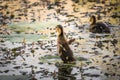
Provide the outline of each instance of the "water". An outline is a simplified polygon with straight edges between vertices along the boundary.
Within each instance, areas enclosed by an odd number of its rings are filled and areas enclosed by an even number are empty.
[[[28,7],[29,5],[31,6],[28,10],[27,14],[28,22],[23,22],[27,20],[22,16],[22,19],[16,23],[14,23],[15,19],[12,19],[13,23],[8,24],[8,30],[12,31],[11,32],[10,35],[4,34],[0,34],[0,80],[9,80],[7,79],[14,80],[30,80],[30,79],[34,80],[35,78],[38,80],[119,80],[120,78],[120,44],[120,35],[119,18],[114,18],[110,17],[111,13],[106,16],[103,11],[105,11],[105,4],[99,3],[101,4],[97,4],[94,2],[87,2],[87,0],[85,5],[78,5],[82,3],[76,4],[76,7],[79,7],[78,12],[73,12],[72,8],[73,2],[69,0],[65,0],[67,1],[63,2],[63,7],[66,9],[61,12],[63,13],[67,13],[70,15],[75,15],[72,17],[67,17],[67,15],[57,14],[56,14],[55,10],[56,10],[57,6],[52,6],[56,8],[51,10],[48,10],[45,8],[41,10],[40,15],[39,15],[37,11],[42,7],[38,6],[32,6],[28,3]],[[57,37],[55,33],[54,29],[57,24],[60,24],[64,26],[64,31],[66,35],[65,35],[67,39],[73,38],[77,39],[70,46],[74,54],[76,60],[76,64],[63,64],[62,61],[58,55],[57,50]],[[94,8],[101,6],[101,15],[102,21],[107,21],[111,23],[117,27],[111,27],[111,33],[109,34],[95,34],[88,31],[89,23],[89,14],[96,14],[98,9]],[[23,4],[19,4],[19,1],[10,1],[8,2],[9,9],[3,10],[4,11],[9,11],[12,15],[12,11],[14,15],[15,13],[15,17],[21,17],[17,15],[23,12],[15,11],[15,10],[21,8],[19,9],[24,9]],[[40,22],[39,21],[31,22],[29,19],[33,18],[28,15],[33,15],[35,13],[34,17],[37,21],[38,20],[38,16],[41,17]],[[112,12],[118,12],[119,8],[115,10],[113,6],[109,6],[113,8]],[[82,28],[79,29],[76,27],[75,22]],[[2,6],[7,3],[5,2],[5,3],[1,1]],[[17,9],[13,10],[12,9],[13,7]],[[18,3],[17,6],[14,4]],[[94,9],[89,9],[90,7]],[[69,20],[73,20],[72,22]]]
[[[5,35],[1,34],[0,33],[0,38],[3,38],[8,41],[15,42],[22,42],[25,38],[26,42],[35,42],[40,40],[38,39],[47,39],[48,37],[44,35],[36,34],[27,34],[23,33],[17,34],[14,33],[9,35],[5,34],[7,35],[3,34]]]

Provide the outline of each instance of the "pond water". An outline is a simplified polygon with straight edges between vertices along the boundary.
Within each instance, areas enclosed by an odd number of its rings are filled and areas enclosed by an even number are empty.
[[[5,29],[0,26],[0,40],[0,80],[120,80],[120,22],[120,17],[119,13],[120,9],[119,3],[116,3],[120,0],[98,0],[98,2],[94,2],[97,0],[79,0],[79,3],[74,3],[73,0],[54,0],[57,1],[61,1],[62,5],[56,5],[60,2],[54,4],[46,5],[38,5],[42,0],[27,0],[23,1],[17,0],[1,0],[0,2],[1,6],[0,7],[2,11],[0,14],[0,18],[1,24],[7,23],[6,24],[7,27]],[[57,37],[55,34],[55,25],[61,24],[64,28],[65,35],[67,39],[75,38],[75,40],[70,46],[74,54],[76,60],[76,64],[64,64],[60,58],[57,52]],[[91,33],[88,29],[90,24],[89,20],[89,16],[94,15],[98,16],[100,13],[100,19],[101,21],[110,23],[116,27],[110,27],[111,33],[107,34],[101,33],[103,34]],[[4,33],[5,30],[10,35]],[[59,9],[61,10],[59,14]],[[11,16],[8,15],[13,15]]]
[[[0,38],[4,38],[6,41],[17,42],[22,42],[25,38],[26,42],[35,42],[39,40],[40,39],[48,39],[48,36],[47,35],[33,34],[28,34],[22,33],[16,34],[18,33],[13,33],[9,35],[5,34],[7,35],[3,34],[0,34]]]
[[[120,78],[119,73],[120,73],[119,69],[120,65],[119,66],[120,53],[119,55],[120,49],[120,38],[119,40],[120,34],[116,34],[119,32],[118,28],[120,27],[116,27],[112,29],[112,33],[110,34],[94,34],[87,31],[87,28],[83,31],[82,32],[78,29],[75,28],[75,32],[74,32],[72,27],[72,32],[68,32],[66,35],[68,39],[69,38],[76,38],[76,41],[71,44],[70,46],[74,53],[76,60],[76,64],[63,64],[61,60],[57,54],[56,40],[56,36],[48,38],[48,37],[43,35],[37,34],[24,34],[26,33],[15,34],[5,35],[1,34],[0,37],[6,40],[4,41],[6,42],[1,42],[0,45],[0,60],[1,58],[0,65],[0,76],[2,80],[7,80],[8,78],[12,80],[16,79],[25,80],[33,79],[44,80],[91,80],[89,79],[96,80],[106,80],[110,79],[110,80],[114,79],[116,80]],[[25,44],[21,42],[25,37],[27,43]],[[113,41],[117,41],[115,44],[111,42]],[[68,35],[67,34],[71,33],[72,33],[72,35]],[[3,77],[6,75],[8,77]],[[22,74],[22,78],[20,77]]]

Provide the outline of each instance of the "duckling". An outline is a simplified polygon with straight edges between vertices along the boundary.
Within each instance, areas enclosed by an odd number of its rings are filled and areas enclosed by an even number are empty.
[[[89,31],[95,33],[110,33],[110,30],[109,25],[108,25],[104,22],[96,22],[96,17],[95,16],[91,16],[90,21],[91,22],[90,26]]]
[[[75,60],[72,50],[70,49],[69,44],[70,43],[75,40],[70,40],[69,42],[67,41],[66,40],[64,35],[63,28],[61,25],[57,25],[56,27],[57,37],[58,35],[57,42],[58,52],[60,57],[64,63],[74,63],[75,61]]]

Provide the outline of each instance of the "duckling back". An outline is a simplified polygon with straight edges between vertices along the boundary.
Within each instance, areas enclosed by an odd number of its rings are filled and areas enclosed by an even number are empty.
[[[90,32],[97,33],[110,33],[110,29],[107,24],[106,24],[102,22],[97,22],[97,23],[90,25],[90,30],[89,28]]]
[[[64,38],[58,38],[58,45],[57,43],[59,55],[63,62],[65,63],[74,62],[75,60],[75,58],[74,58],[72,50],[70,48],[68,43],[67,42]]]

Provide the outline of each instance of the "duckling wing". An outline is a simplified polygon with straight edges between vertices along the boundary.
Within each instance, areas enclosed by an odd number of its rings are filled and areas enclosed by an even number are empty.
[[[67,43],[65,43],[60,44],[59,42],[59,54],[64,54],[68,55],[73,56],[73,53],[69,46],[70,45],[66,42]]]
[[[71,50],[68,44],[66,43],[64,44],[59,44],[60,51],[66,52],[71,51]]]
[[[101,29],[102,32],[110,33],[110,29],[106,23],[102,22],[97,22],[96,25],[97,27],[95,28]]]
[[[65,63],[68,62],[75,61],[75,58],[74,58],[72,50],[70,48],[67,43],[65,44],[60,45],[59,54],[59,55],[61,58]]]
[[[74,39],[70,39],[68,42],[68,44],[70,44],[76,40]]]

